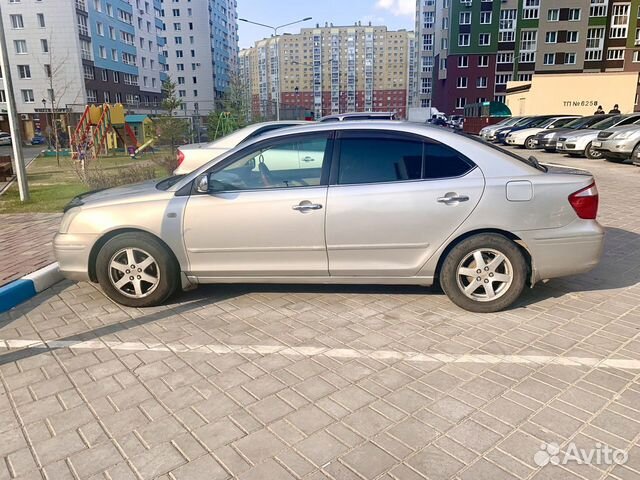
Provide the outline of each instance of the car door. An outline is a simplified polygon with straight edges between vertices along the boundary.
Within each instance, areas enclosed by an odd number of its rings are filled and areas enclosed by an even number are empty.
[[[186,206],[184,220],[184,240],[192,273],[204,281],[208,278],[235,277],[328,276],[325,236],[325,220],[328,171],[325,160],[330,153],[332,144],[330,131],[315,134],[291,135],[262,141],[246,148],[212,168],[209,177],[210,192],[205,194],[192,194]],[[298,149],[308,152],[312,151],[317,160],[315,168],[299,169]]]
[[[415,275],[431,256],[464,221],[476,206],[484,189],[484,177],[478,168],[451,147],[416,136],[375,131],[344,131],[338,136],[327,201],[326,234],[330,276],[402,277]]]

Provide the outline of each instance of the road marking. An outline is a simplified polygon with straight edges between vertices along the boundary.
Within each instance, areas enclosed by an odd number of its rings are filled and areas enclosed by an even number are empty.
[[[311,346],[288,347],[281,345],[239,345],[205,344],[200,345],[176,343],[154,343],[95,340],[84,341],[66,340],[43,341],[34,339],[0,339],[0,349],[12,350],[25,349],[53,349],[68,348],[76,350],[94,350],[105,349],[121,351],[151,351],[181,353],[196,353],[221,355],[235,353],[249,355],[266,355],[277,354],[292,357],[309,357],[322,356],[341,359],[354,359],[363,358],[379,360],[390,360],[423,363],[440,363],[501,364],[546,365],[578,366],[602,368],[614,368],[628,370],[640,370],[640,360],[616,358],[577,357],[571,356],[517,355],[464,354],[456,355],[433,352],[404,351],[334,348]]]

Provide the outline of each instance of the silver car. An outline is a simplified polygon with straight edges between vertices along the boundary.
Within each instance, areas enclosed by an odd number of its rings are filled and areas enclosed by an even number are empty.
[[[607,118],[587,128],[573,131],[560,135],[556,143],[556,150],[560,153],[565,153],[571,156],[585,156],[590,159],[598,159],[602,158],[602,152],[594,146],[593,142],[597,142],[599,132],[613,127],[628,125],[640,120],[640,114],[631,114],[627,115],[615,115]]]
[[[187,175],[82,195],[70,202],[53,245],[62,273],[71,279],[97,281],[109,297],[125,306],[144,307],[162,303],[179,288],[188,289],[202,283],[299,283],[432,285],[436,280],[455,304],[474,312],[494,312],[509,307],[526,287],[541,280],[588,271],[598,263],[603,248],[603,230],[596,220],[598,193],[590,173],[556,166],[545,166],[451,131],[405,122],[367,121],[318,124],[278,130],[239,146]]]
[[[627,161],[631,162],[640,155],[640,118],[635,122],[629,125],[618,126],[599,132],[597,139],[593,141],[593,147],[600,151],[606,160],[613,162],[620,163]]]

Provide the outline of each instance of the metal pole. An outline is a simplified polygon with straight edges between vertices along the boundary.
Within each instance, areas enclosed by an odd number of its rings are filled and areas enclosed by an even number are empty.
[[[22,149],[22,137],[16,115],[16,106],[7,49],[2,16],[2,11],[0,6],[0,61],[2,70],[4,77],[5,92],[7,101],[7,111],[12,139],[13,158],[14,168],[19,189],[20,199],[23,203],[29,201],[29,192],[27,180],[26,171]]]
[[[280,77],[280,67],[279,44],[279,40],[277,32],[278,28],[274,28],[274,33],[276,45],[276,66],[277,70],[276,77],[277,81],[276,92],[276,120],[280,122],[280,84],[281,86]]]

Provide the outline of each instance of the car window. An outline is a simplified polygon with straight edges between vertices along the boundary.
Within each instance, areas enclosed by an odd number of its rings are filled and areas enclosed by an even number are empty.
[[[340,141],[340,150],[338,180],[338,184],[356,184],[416,180],[421,178],[422,171],[423,143],[417,140],[398,138],[378,138],[371,136],[359,136],[351,137],[347,136]]]
[[[599,130],[603,130],[615,125],[618,124],[623,117],[622,117],[618,115],[616,116],[610,117],[606,119],[596,123],[589,127],[590,129]]]
[[[238,159],[211,174],[210,179],[210,186],[218,191],[227,190],[247,190],[273,188],[284,188],[314,186],[320,185],[328,140],[328,133],[319,135],[299,137],[290,140],[276,141],[271,145],[263,146],[243,155]]]
[[[616,126],[622,126],[626,125],[635,124],[639,119],[640,121],[640,117],[634,116],[632,117],[630,117],[626,118],[615,125]]]
[[[457,177],[465,175],[475,166],[458,152],[452,148],[440,143],[425,143],[425,179],[440,179]]]
[[[557,119],[554,123],[548,127],[550,128],[558,128],[566,125],[575,119],[569,118],[563,118],[561,119]]]
[[[294,124],[282,123],[284,124],[279,124],[266,126],[257,130],[251,134],[244,140],[240,143],[243,143],[260,135],[280,129],[298,125],[299,124]]]

